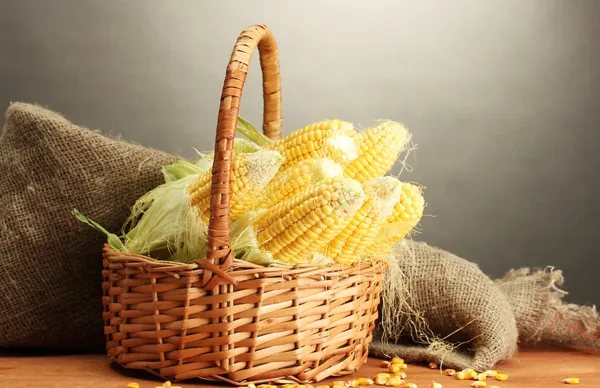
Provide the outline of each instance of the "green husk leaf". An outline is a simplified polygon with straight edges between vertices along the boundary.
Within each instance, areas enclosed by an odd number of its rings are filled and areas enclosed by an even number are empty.
[[[190,174],[180,179],[168,182],[152,190],[137,200],[126,223],[131,228],[125,235],[125,246],[129,252],[147,255],[157,258],[189,263],[198,258],[205,257],[208,228],[207,224],[193,207],[188,192],[188,186],[197,178],[199,174]]]
[[[271,253],[261,250],[259,246],[255,231],[253,227],[253,223],[263,210],[249,211],[231,223],[231,247],[238,258],[255,264],[267,266],[276,263]]]
[[[208,163],[203,163],[204,159],[200,159],[196,164],[189,162],[185,160],[179,160],[172,164],[163,167],[162,170],[165,182],[172,182],[183,178],[189,175],[197,175],[207,170],[212,166],[212,162]]]
[[[262,147],[271,146],[273,143],[273,141],[259,131],[251,124],[243,118],[238,116],[238,123],[236,128],[238,132],[239,132],[258,145]]]
[[[119,251],[124,251],[124,247],[119,237],[115,234],[109,232],[103,227],[94,221],[90,219],[84,215],[76,209],[72,209],[72,214],[80,221],[90,226],[96,230],[106,235],[108,244],[113,248]]]

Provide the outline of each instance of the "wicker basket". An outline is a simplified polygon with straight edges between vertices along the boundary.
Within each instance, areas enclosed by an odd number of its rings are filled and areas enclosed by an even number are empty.
[[[122,254],[106,245],[103,251],[103,304],[108,356],[127,368],[144,369],[165,379],[177,381],[193,378],[227,382],[238,385],[254,382],[316,382],[331,376],[352,373],[365,363],[377,317],[384,265],[366,263],[350,267],[341,265],[322,267],[308,265],[265,267],[234,259],[230,248],[229,199],[229,179],[233,144],[241,94],[253,52],[258,47],[263,77],[264,99],[264,133],[273,140],[281,136],[281,100],[278,53],[273,35],[266,26],[256,25],[243,31],[236,42],[226,73],[218,118],[213,169],[212,198],[207,257],[190,264],[162,261],[139,255]]]

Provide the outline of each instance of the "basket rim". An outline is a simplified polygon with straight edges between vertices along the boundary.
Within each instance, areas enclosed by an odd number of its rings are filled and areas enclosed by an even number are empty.
[[[385,260],[370,260],[360,261],[351,265],[336,263],[328,265],[306,264],[301,263],[297,264],[283,264],[261,265],[238,259],[234,259],[231,269],[244,270],[262,270],[261,272],[289,271],[296,270],[321,270],[324,272],[339,272],[363,267],[377,269],[387,267]],[[167,272],[192,270],[203,269],[197,262],[191,263],[184,263],[168,260],[158,259],[139,254],[121,252],[111,246],[106,242],[103,247],[102,254],[103,258],[108,260],[123,261],[136,261],[143,264],[147,267],[162,268]]]

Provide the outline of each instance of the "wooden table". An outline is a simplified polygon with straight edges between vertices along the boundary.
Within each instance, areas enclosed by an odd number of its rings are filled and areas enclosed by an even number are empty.
[[[0,388],[125,388],[127,382],[137,381],[142,388],[150,388],[162,384],[161,380],[140,371],[126,370],[114,364],[110,364],[103,354],[83,355],[54,355],[50,356],[10,355],[0,355]],[[504,382],[493,381],[499,387],[537,388],[557,387],[566,386],[560,382],[567,377],[580,377],[580,387],[600,387],[600,352],[588,351],[543,350],[528,350],[520,353],[511,360],[496,368],[509,374],[509,380]],[[439,370],[432,370],[425,366],[409,365],[407,382],[417,383],[420,388],[429,388],[433,380],[443,384],[444,388],[462,387],[466,388],[470,386],[470,381],[459,381],[452,377],[441,376]],[[370,377],[384,370],[377,366],[380,360],[370,359],[368,363],[357,373],[355,377]],[[200,386],[215,387],[216,385],[200,380],[192,380],[174,385],[185,387],[195,387]],[[352,377],[343,377],[347,380]]]

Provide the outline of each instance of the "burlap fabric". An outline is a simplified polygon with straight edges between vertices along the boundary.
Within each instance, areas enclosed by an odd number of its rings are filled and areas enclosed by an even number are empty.
[[[497,280],[497,285],[507,296],[512,306],[517,322],[519,334],[519,339],[524,345],[541,343],[545,344],[600,348],[600,321],[595,307],[582,306],[565,303],[563,299],[566,293],[559,288],[564,282],[562,271],[549,268],[541,270],[534,270],[527,268],[509,271],[504,278]]]
[[[101,250],[105,237],[77,220],[70,213],[75,207],[112,231],[119,231],[129,213],[130,207],[138,197],[161,183],[162,177],[160,167],[177,159],[164,153],[105,137],[93,131],[76,126],[57,113],[30,104],[14,103],[7,109],[0,147],[0,347],[32,347],[86,349],[104,349],[101,295]]]
[[[399,275],[385,277],[387,282],[402,282],[401,288],[388,283],[384,287],[384,292],[392,292],[397,295],[384,295],[384,304],[380,308],[382,316],[376,339],[370,347],[370,354],[377,357],[400,356],[411,362],[431,362],[442,363],[445,367],[460,368],[472,367],[480,371],[489,368],[501,361],[509,358],[516,353],[518,336],[515,319],[508,299],[476,265],[447,252],[420,242],[404,240],[394,246],[391,268],[397,263]]]

